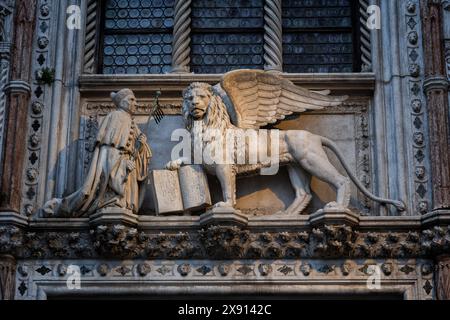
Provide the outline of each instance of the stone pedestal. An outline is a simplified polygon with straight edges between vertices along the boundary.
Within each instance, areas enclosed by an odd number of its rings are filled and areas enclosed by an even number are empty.
[[[230,207],[225,207],[223,208],[214,208],[208,211],[204,214],[200,216],[200,225],[204,226],[211,225],[224,225],[246,227],[248,224],[248,217],[240,212],[240,211]]]
[[[438,300],[450,300],[450,256],[442,256],[438,257],[436,265],[437,266],[436,275],[436,292]]]
[[[14,296],[15,288],[15,280],[16,262],[15,258],[9,255],[0,255],[0,300],[13,300]]]
[[[318,211],[310,216],[309,221],[312,226],[325,225],[339,225],[358,226],[360,221],[359,215],[355,213],[348,209],[332,208],[326,208]]]
[[[138,224],[138,215],[133,214],[131,210],[119,208],[111,207],[113,208],[104,208],[98,211],[90,216],[90,220],[89,222],[91,226],[106,225],[123,225],[132,227],[136,227]]]

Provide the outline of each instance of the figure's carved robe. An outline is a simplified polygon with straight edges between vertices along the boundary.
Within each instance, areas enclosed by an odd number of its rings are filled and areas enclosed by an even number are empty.
[[[139,185],[146,180],[148,173],[148,166],[151,156],[151,151],[147,143],[137,142],[141,132],[128,112],[120,109],[109,114],[102,122],[96,138],[96,147],[93,154],[90,168],[83,186],[73,194],[65,198],[52,200],[44,206],[44,212],[53,216],[66,216],[79,217],[86,216],[100,209],[111,206],[129,209],[136,213],[139,209]],[[126,169],[128,160],[134,160],[137,168],[130,172]]]

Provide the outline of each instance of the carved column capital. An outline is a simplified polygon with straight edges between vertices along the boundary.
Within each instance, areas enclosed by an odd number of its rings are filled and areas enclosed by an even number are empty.
[[[15,285],[15,281],[16,261],[14,257],[9,255],[0,255],[0,300],[14,300]]]
[[[449,86],[450,84],[446,76],[431,76],[426,78],[423,85],[425,93],[426,93],[433,90],[439,90],[448,91]]]
[[[175,4],[175,14],[174,12],[175,19],[173,35],[173,48],[172,69],[172,73],[186,73],[190,72],[189,63],[190,65],[190,52],[191,14],[191,0],[177,0]]]
[[[29,83],[25,81],[19,80],[13,80],[8,83],[4,90],[10,94],[23,94],[27,96],[29,96],[31,92],[31,88]]]
[[[282,72],[283,68],[283,55],[282,32],[282,7],[281,0],[267,0],[264,7],[265,15],[264,17],[265,21],[264,48],[265,52],[264,56],[265,64],[265,70],[272,71]]]

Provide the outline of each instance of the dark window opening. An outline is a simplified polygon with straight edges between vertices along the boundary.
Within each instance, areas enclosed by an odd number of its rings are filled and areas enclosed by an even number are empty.
[[[290,73],[326,73],[359,72],[360,68],[358,42],[358,1],[346,0],[283,0],[282,4],[283,18],[283,51],[284,71]]]
[[[170,71],[172,59],[172,46],[174,18],[174,0],[105,0],[103,6],[101,49],[99,60],[100,72],[106,74],[162,74]]]
[[[257,69],[262,69],[264,65],[264,0],[194,0],[192,4],[192,26],[191,59],[191,71],[198,73],[224,73],[231,70],[240,68]]]
[[[283,71],[289,73],[322,73],[361,72],[359,2],[355,0],[282,0],[283,32]],[[172,63],[174,14],[175,0],[100,0],[102,12],[99,24],[100,32],[98,62],[98,72],[106,74],[162,74],[170,72]],[[190,68],[192,72],[200,74],[225,73],[231,70],[243,68],[256,69],[264,69],[264,10],[265,0],[194,0],[191,5],[191,39]]]

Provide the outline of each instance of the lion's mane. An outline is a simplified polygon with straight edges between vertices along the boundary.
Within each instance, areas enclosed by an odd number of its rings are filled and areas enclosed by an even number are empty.
[[[188,103],[186,98],[189,92],[194,89],[202,89],[206,91],[209,97],[210,101],[205,115],[203,119],[203,126],[204,130],[211,129],[218,129],[224,134],[226,129],[231,129],[235,128],[231,122],[226,106],[222,99],[219,95],[215,93],[212,86],[206,83],[201,83],[197,82],[191,84],[183,93],[184,100],[183,104],[182,109],[183,116],[186,123],[187,128],[191,129],[193,124],[194,120],[190,114],[189,109]]]

